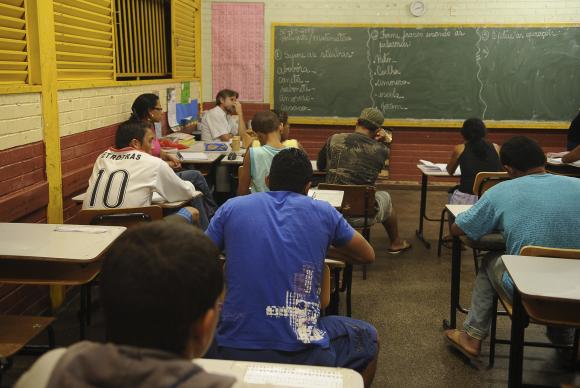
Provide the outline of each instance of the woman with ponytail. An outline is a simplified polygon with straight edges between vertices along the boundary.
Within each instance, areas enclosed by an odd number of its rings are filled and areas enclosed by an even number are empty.
[[[452,193],[449,200],[449,204],[474,204],[478,199],[473,190],[473,186],[476,175],[480,172],[487,171],[491,172],[504,170],[503,169],[499,159],[499,145],[488,142],[486,139],[487,130],[483,121],[477,118],[470,118],[465,121],[461,129],[461,133],[465,141],[463,144],[456,145],[453,152],[450,160],[447,166],[447,171],[452,176],[459,165],[461,172],[460,184]]]

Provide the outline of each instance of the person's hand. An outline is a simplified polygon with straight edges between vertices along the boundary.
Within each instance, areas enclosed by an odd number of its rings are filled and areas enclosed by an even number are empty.
[[[243,116],[243,112],[242,105],[239,101],[235,101],[237,102],[234,102],[234,108],[237,115],[242,116]]]
[[[169,166],[173,169],[177,169],[181,168],[181,164],[178,158],[172,154],[166,153],[166,158],[165,160]]]
[[[551,152],[547,153],[547,157],[554,158],[559,158],[565,156],[568,152],[569,151],[565,151],[563,152],[557,152],[559,153]]]
[[[390,143],[392,140],[392,135],[388,133],[388,132],[381,128],[376,132],[374,139],[375,138],[376,141],[384,143]]]

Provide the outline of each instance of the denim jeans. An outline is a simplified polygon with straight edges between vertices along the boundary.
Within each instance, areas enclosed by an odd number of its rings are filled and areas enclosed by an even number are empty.
[[[203,193],[203,197],[199,197],[191,199],[191,205],[199,211],[200,215],[200,225],[202,230],[206,230],[209,224],[209,220],[215,211],[217,206],[213,198],[212,194],[206,181],[202,174],[196,170],[186,170],[176,173],[182,180],[189,181],[194,185],[196,190]]]
[[[495,252],[488,252],[483,258],[475,282],[472,297],[470,310],[464,323],[464,329],[469,336],[481,340],[485,339],[489,332],[493,315],[493,299],[496,293],[500,293],[502,298],[512,302],[512,291],[508,289],[502,280],[503,275],[506,271],[506,267],[501,259],[502,252],[493,251]],[[574,330],[570,328],[551,327],[547,327],[547,336],[553,343],[568,344],[572,344]]]

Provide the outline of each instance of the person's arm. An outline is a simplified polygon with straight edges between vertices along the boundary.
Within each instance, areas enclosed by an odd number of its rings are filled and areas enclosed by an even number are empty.
[[[243,168],[242,168],[238,177],[238,187],[237,194],[238,196],[245,195],[249,194],[250,190],[251,176],[251,158],[250,156],[251,148],[249,148],[246,153],[244,157]]]
[[[453,175],[455,172],[459,164],[459,158],[463,152],[465,147],[464,144],[460,144],[456,146],[455,146],[450,159],[448,163],[446,168],[449,175]]]
[[[572,163],[576,161],[580,160],[580,146],[578,146],[562,157],[562,162],[565,163]]]
[[[243,109],[242,105],[238,100],[234,105],[237,114],[239,118],[238,129],[238,133],[242,141],[243,147],[247,149],[250,147],[253,140],[251,136],[247,132],[247,128],[245,120],[243,113]]]
[[[191,182],[183,180],[175,174],[175,172],[165,163],[160,163],[158,169],[154,190],[169,202],[172,202],[186,200],[190,200],[196,192],[194,185]]]
[[[451,233],[455,236],[467,235],[471,239],[476,241],[500,226],[501,226],[501,214],[497,212],[493,200],[489,200],[491,192],[487,191],[485,195],[480,198],[479,201],[468,210],[461,213],[456,217],[455,222],[451,227]],[[489,189],[494,190],[495,188]]]
[[[160,154],[160,158],[165,161],[166,161],[169,166],[173,169],[177,169],[181,168],[181,164],[178,158],[175,156],[163,150],[161,150]]]
[[[325,171],[327,168],[327,160],[329,145],[330,139],[329,139],[322,148],[319,152],[317,159],[317,167],[319,171]]]
[[[373,248],[365,238],[359,233],[355,231],[352,238],[345,245],[338,247],[331,246],[327,255],[328,257],[342,260],[356,264],[368,264],[375,261],[375,253]]]
[[[229,134],[224,134],[219,136],[218,139],[225,142],[230,141],[233,136],[234,135],[227,133]]]

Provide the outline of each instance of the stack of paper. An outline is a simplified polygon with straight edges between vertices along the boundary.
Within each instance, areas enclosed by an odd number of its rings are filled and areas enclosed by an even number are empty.
[[[419,160],[420,164],[422,164],[426,169],[436,171],[446,172],[447,170],[446,171],[447,164],[445,163],[433,163],[429,161],[425,160]]]
[[[445,163],[435,163],[425,160],[419,160],[420,164],[424,166],[425,169],[436,172],[443,172],[447,173],[447,164]],[[455,175],[461,175],[460,167],[458,166],[454,174]]]

